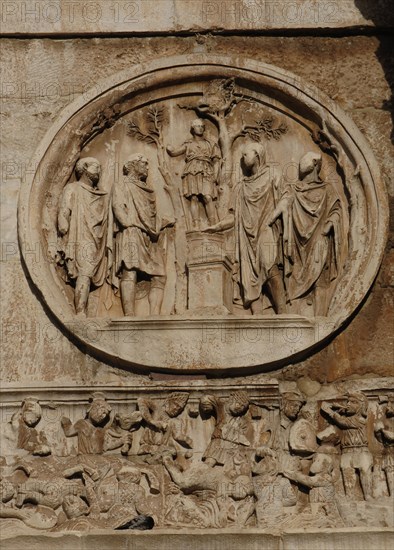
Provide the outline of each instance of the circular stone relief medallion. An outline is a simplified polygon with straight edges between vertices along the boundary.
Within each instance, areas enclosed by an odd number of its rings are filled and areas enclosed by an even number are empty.
[[[238,373],[272,369],[306,355],[337,331],[365,297],[379,268],[386,236],[387,210],[384,186],[370,147],[352,121],[328,97],[289,72],[262,63],[202,56],[184,56],[152,62],[114,76],[69,106],[41,143],[32,162],[38,166],[36,173],[23,187],[19,208],[19,236],[24,262],[45,303],[65,329],[92,352],[118,366],[150,370],[189,372]],[[30,251],[41,248],[40,262]]]

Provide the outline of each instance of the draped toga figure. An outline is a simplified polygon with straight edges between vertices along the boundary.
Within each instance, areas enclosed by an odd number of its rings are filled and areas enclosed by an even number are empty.
[[[97,288],[103,285],[107,274],[107,240],[109,197],[107,192],[98,188],[101,170],[100,163],[94,158],[83,158],[77,162],[75,170],[77,180],[66,185],[61,196],[58,214],[58,229],[61,237],[59,253],[65,266],[68,280],[75,281],[75,306],[77,315],[85,316],[91,285]]]
[[[242,151],[241,162],[243,177],[234,190],[233,200],[229,210],[229,215],[219,223],[203,230],[207,232],[222,231],[234,227],[236,247],[235,252],[235,278],[238,284],[244,308],[251,308],[253,313],[260,313],[262,309],[260,298],[263,292],[269,298],[276,313],[284,313],[286,309],[286,301],[283,277],[283,263],[280,236],[281,226],[277,221],[269,226],[269,222],[281,195],[281,179],[279,175],[273,173],[271,169],[266,163],[266,153],[262,144],[256,142],[245,145]]]
[[[341,202],[339,196],[331,184],[322,180],[320,174],[322,163],[322,154],[313,152],[309,152],[301,158],[299,165],[299,180],[294,187],[289,189],[274,214],[272,220],[283,217],[284,231],[285,280],[289,301],[295,301],[310,294],[310,304],[314,303],[314,315],[327,315],[330,297],[330,285],[337,278],[341,265],[342,252],[345,244]]]

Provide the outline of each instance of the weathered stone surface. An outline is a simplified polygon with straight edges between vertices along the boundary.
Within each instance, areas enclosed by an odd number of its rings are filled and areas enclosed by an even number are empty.
[[[81,536],[71,534],[65,535],[50,535],[44,536],[31,534],[17,537],[2,541],[2,545],[5,550],[22,550],[29,548],[36,549],[48,545],[55,550],[85,550],[111,548],[116,544],[116,548],[132,548],[136,550],[166,550],[170,547],[176,550],[183,550],[186,542],[191,549],[199,550],[203,546],[208,550],[220,550],[224,549],[237,550],[241,546],[247,550],[259,550],[262,544],[269,550],[280,550],[280,538],[273,535],[253,533],[245,537],[245,533],[231,531],[219,534],[214,531],[206,530],[204,534],[196,533],[188,529],[184,530],[170,532],[140,533],[117,533],[109,535],[92,534]]]
[[[26,13],[27,2],[1,2],[2,32],[27,34],[29,40],[2,39],[1,131],[2,326],[1,421],[7,437],[2,438],[0,454],[7,457],[7,464],[1,461],[2,504],[1,546],[5,548],[135,548],[219,548],[332,549],[392,548],[392,512],[392,401],[393,227],[379,274],[367,296],[341,332],[325,347],[308,358],[273,373],[230,378],[209,379],[209,375],[138,374],[122,371],[120,362],[90,356],[85,347],[66,337],[62,328],[42,302],[22,265],[17,238],[16,215],[17,195],[26,179],[38,166],[30,160],[38,144],[63,109],[98,82],[138,63],[148,63],[158,57],[189,54],[247,57],[294,72],[304,81],[316,85],[351,116],[367,139],[382,172],[389,195],[393,196],[391,89],[393,85],[391,42],[389,36],[219,36],[216,31],[266,31],[319,32],[338,34],[365,27],[382,29],[391,24],[386,2],[357,1],[340,3],[340,20],[336,19],[337,2],[314,3],[314,12],[308,3],[252,2],[194,2],[172,2],[169,12],[165,2],[155,2],[155,17],[150,17],[148,2],[91,3],[87,8],[74,1],[75,19],[71,21],[64,6],[62,20],[56,21],[57,2],[39,2],[37,14]],[[39,466],[46,481],[52,476],[51,461],[87,460],[90,465],[116,464],[117,480],[109,473],[111,488],[122,484],[122,476],[131,476],[136,492],[146,491],[153,478],[127,469],[143,445],[152,444],[150,421],[173,425],[172,421],[185,420],[187,428],[177,436],[185,450],[194,437],[194,452],[153,466],[154,471],[164,469],[165,486],[159,484],[159,497],[170,500],[169,479],[177,486],[177,499],[201,509],[201,497],[181,470],[186,463],[201,467],[201,456],[210,441],[210,430],[201,431],[201,424],[213,426],[212,405],[217,398],[227,406],[231,392],[245,391],[250,401],[249,412],[236,416],[227,408],[227,425],[253,424],[255,436],[247,435],[254,453],[252,479],[266,489],[270,461],[267,449],[257,448],[257,438],[272,451],[278,448],[265,428],[273,428],[272,416],[263,426],[262,417],[274,415],[290,426],[282,453],[297,461],[308,449],[303,471],[288,469],[277,477],[297,490],[298,512],[279,535],[266,526],[269,516],[279,528],[275,515],[285,494],[274,490],[272,479],[268,479],[269,491],[247,496],[228,492],[229,520],[242,523],[252,499],[255,519],[242,528],[201,529],[179,528],[180,518],[172,507],[166,530],[157,527],[149,533],[135,532],[44,533],[27,525],[49,526],[55,517],[45,504],[26,503],[10,512],[7,477],[15,456]],[[332,492],[332,463],[336,469],[336,492],[346,524],[357,527],[338,529],[324,529],[325,516],[317,529],[310,505],[317,509]],[[36,39],[40,32],[60,38],[68,33],[111,34],[115,17],[120,33],[214,32],[195,36],[167,36],[143,38]],[[220,344],[215,351],[220,357],[224,350],[234,360],[234,331],[220,328]],[[240,430],[227,429],[233,439],[218,438],[225,451],[243,441]],[[88,400],[93,398],[97,407],[108,410],[102,426],[98,428]],[[363,452],[349,449],[352,436],[343,423],[353,422]],[[97,489],[94,471],[74,472],[81,483]],[[100,430],[114,429],[117,441],[102,446]],[[168,395],[183,410],[171,419],[166,404]],[[310,431],[311,422],[326,432],[317,443]],[[245,4],[248,10],[265,8],[265,17],[246,17]],[[100,334],[94,322],[89,327],[89,338],[98,344]],[[47,262],[46,253],[34,248],[30,252],[37,262]],[[321,467],[326,471],[314,488],[312,471]],[[128,24],[126,9],[136,10],[141,18]],[[321,447],[329,444],[332,460],[321,460]],[[351,412],[355,401],[362,404],[368,398],[367,411]],[[101,526],[113,526],[105,511],[100,513]],[[247,366],[250,347],[246,340],[241,347]],[[178,146],[189,130],[185,127],[173,143]],[[292,418],[286,400],[294,403],[297,419]],[[85,455],[87,440],[97,454]],[[126,329],[125,339],[134,339],[134,329]],[[61,524],[65,519],[59,506],[55,513]],[[79,435],[86,429],[92,433],[91,439]],[[202,523],[212,516],[195,514]],[[202,413],[197,405],[200,398],[207,411]],[[213,477],[224,467],[216,462]],[[90,527],[97,525],[93,509]],[[205,19],[202,28],[197,18],[202,14]],[[300,530],[289,529],[289,524],[304,527]],[[142,415],[147,426],[138,427]],[[266,15],[275,8],[275,19]],[[294,501],[294,490],[285,496]],[[235,400],[246,402],[244,394]],[[168,443],[161,438],[162,450]],[[242,468],[251,464],[242,460]]]
[[[257,528],[262,536],[267,533],[287,535],[289,529],[302,526],[312,531],[316,528],[360,527],[387,528],[394,525],[391,497],[394,486],[392,474],[394,401],[391,391],[393,379],[385,378],[324,385],[311,399],[300,392],[293,383],[279,385],[274,379],[244,384],[241,391],[237,383],[214,381],[155,382],[132,390],[107,384],[102,387],[70,389],[65,387],[36,388],[33,397],[31,388],[2,390],[1,421],[1,538],[7,541],[31,528],[48,533],[127,529],[142,530],[169,528],[226,529],[244,527],[251,533]]]
[[[2,208],[3,227],[2,236],[7,235],[7,241],[2,243],[3,295],[9,305],[2,308],[3,330],[2,363],[9,365],[2,375],[5,380],[19,380],[28,375],[38,380],[43,375],[47,381],[52,377],[51,370],[45,366],[45,358],[54,353],[51,342],[66,342],[55,363],[59,374],[70,372],[74,379],[96,379],[97,374],[108,370],[84,355],[52,325],[44,335],[42,331],[50,321],[32,294],[18,265],[19,260],[15,219],[15,194],[27,168],[34,171],[27,160],[31,158],[38,139],[42,138],[57,113],[80,93],[93,85],[96,79],[104,77],[133,63],[151,58],[158,52],[168,54],[191,52],[195,50],[225,52],[230,46],[236,54],[256,57],[292,69],[297,65],[297,72],[330,95],[340,94],[337,99],[369,136],[372,149],[380,162],[383,172],[389,175],[392,169],[389,133],[392,126],[389,113],[382,110],[390,95],[379,60],[386,66],[389,61],[389,49],[374,37],[322,38],[306,38],[206,37],[200,45],[193,38],[171,39],[144,39],[144,49],[140,39],[101,41],[15,41],[3,40],[2,52],[7,54],[2,61],[5,77],[3,83],[3,125],[1,137],[3,192],[10,196],[6,189],[12,188],[13,197],[6,209]],[[326,372],[334,373],[338,368],[346,377],[355,369],[366,375],[390,373],[391,358],[390,343],[390,323],[385,322],[380,310],[381,304],[386,304],[388,315],[391,309],[392,291],[390,277],[385,276],[385,284],[378,282],[368,301],[350,326],[344,332],[345,343],[340,348],[335,344],[291,371],[291,376],[299,376],[307,369],[313,379],[326,380]],[[358,325],[363,325],[368,336],[375,335],[373,348],[360,346]],[[316,60],[312,74],[308,66],[296,61],[305,56]],[[106,63],[108,47],[112,50],[112,64]],[[378,319],[371,326],[363,312]],[[376,126],[377,116],[386,120],[384,126]],[[347,78],[339,81],[332,76],[342,72]],[[360,60],[356,71],[351,70],[355,58]],[[381,272],[390,273],[386,259]],[[18,360],[22,355],[24,368],[18,368]],[[28,308],[18,309],[18,305],[28,303]],[[20,72],[12,72],[12,67],[16,67]],[[345,91],[350,82],[350,93]]]
[[[283,538],[283,548],[287,550],[315,550],[315,548],[321,548],[325,550],[329,550],[333,548],[341,550],[364,548],[381,548],[384,550],[389,549],[393,542],[393,532],[389,530],[379,532],[370,530],[366,531],[356,530],[342,530],[326,532],[304,533],[298,531],[286,533]]]
[[[53,41],[49,40],[11,41],[3,38],[1,51],[3,112],[2,147],[3,164],[8,168],[3,177],[21,177],[28,166],[36,145],[63,108],[81,95],[97,85],[99,80],[138,63],[142,63],[159,56],[167,56],[198,52],[225,55],[230,47],[235,57],[240,55],[276,65],[294,72],[316,86],[339,104],[365,132],[370,131],[369,138],[375,155],[384,162],[383,166],[392,182],[391,172],[392,168],[389,157],[392,146],[388,137],[390,130],[390,116],[384,106],[390,102],[390,83],[385,78],[384,68],[391,63],[390,42],[382,36],[381,46],[377,37],[354,36],[337,38],[307,37],[219,37],[207,36],[201,38],[201,43],[196,38],[154,38],[71,40]],[[13,132],[9,120],[12,115],[24,129],[23,133]],[[313,71],[305,64],[298,62],[306,58],[315,60]],[[376,115],[385,118],[384,127],[376,125]],[[111,64],[106,63],[109,49],[111,53]],[[21,154],[27,147],[27,156]],[[387,152],[383,160],[382,151]]]
[[[153,4],[145,0],[136,0],[132,2],[121,0],[112,4],[104,0],[97,0],[93,2],[53,0],[49,2],[30,0],[1,0],[2,33],[19,35],[62,34],[97,34],[125,33],[129,34],[150,33],[202,32],[223,30],[228,31],[243,31],[305,29],[341,29],[365,27],[389,27],[392,20],[389,0],[382,0],[372,4],[366,0],[347,0],[292,2],[285,0],[270,1],[238,0],[159,0]]]
[[[381,550],[390,550],[394,539],[392,530],[370,531],[372,530],[335,530],[306,533],[300,531],[288,532],[281,537],[256,532],[242,533],[232,531],[219,534],[208,530],[202,535],[189,530],[173,532],[137,533],[128,534],[120,533],[108,535],[90,534],[82,537],[77,535],[36,535],[32,534],[11,538],[2,542],[3,550],[22,550],[30,548],[41,548],[46,546],[56,550],[95,550],[99,548],[109,548],[116,543],[116,548],[129,548],[131,544],[134,550],[166,550],[170,547],[176,550],[183,550],[187,537],[187,545],[193,550],[200,550],[202,545],[208,550],[237,550],[241,546],[247,550],[260,550],[262,546],[268,550],[315,550],[317,547],[330,550],[335,546],[335,550],[368,550],[375,547]]]
[[[377,165],[357,128],[331,101],[292,74],[251,60],[239,61],[200,55],[155,61],[102,83],[99,96],[95,90],[72,104],[42,142],[35,156],[39,167],[34,178],[28,176],[21,193],[19,211],[19,240],[29,273],[51,310],[81,342],[132,367],[186,370],[251,368],[274,365],[318,344],[340,327],[362,300],[377,273],[386,236],[387,207],[385,190]],[[255,344],[240,335],[249,351],[244,350],[237,337],[235,344],[222,338],[204,344],[204,327],[192,320],[194,316],[212,315],[213,326],[207,327],[207,335],[220,323],[226,331],[241,331],[250,314],[263,332]],[[170,87],[169,95],[155,95],[156,103],[141,109],[144,72],[158,85]],[[192,137],[180,146],[168,145],[168,133],[172,138],[190,124]],[[95,318],[100,341],[96,345],[86,331],[92,325]],[[279,116],[277,102],[268,98],[277,97],[294,118]],[[173,103],[170,95],[189,93],[190,102]],[[170,333],[180,320],[185,337],[177,340]],[[165,152],[171,157],[186,156],[180,179],[180,164],[168,161]],[[187,77],[186,63],[195,65],[194,88]],[[246,90],[257,85],[268,90],[263,98]],[[38,262],[30,253],[36,247],[50,262]],[[289,165],[295,167],[297,185],[290,184]],[[207,297],[204,288],[215,289],[217,300]],[[308,193],[319,193],[319,215],[314,211],[316,198]],[[148,317],[174,315],[150,324]],[[286,344],[289,329],[300,332]],[[136,336],[131,341],[123,338],[125,329]],[[125,160],[126,147],[138,152]],[[156,346],[147,347],[154,329]],[[185,110],[184,116],[174,117],[174,109]],[[56,177],[45,168],[58,166]],[[200,117],[192,122],[187,110]],[[133,107],[140,115],[126,116]],[[224,256],[219,263],[212,249]],[[264,189],[257,198],[253,187]],[[241,76],[248,84],[239,86]],[[102,140],[111,139],[105,146],[105,155]]]

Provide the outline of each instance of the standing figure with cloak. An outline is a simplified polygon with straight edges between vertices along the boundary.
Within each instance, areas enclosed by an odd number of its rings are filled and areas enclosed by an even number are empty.
[[[107,192],[98,188],[101,170],[100,164],[96,158],[83,158],[78,161],[75,168],[77,180],[66,185],[61,196],[58,214],[58,230],[61,236],[59,252],[66,269],[68,281],[75,281],[75,308],[78,316],[85,316],[91,285],[97,288],[103,285],[106,277],[108,264],[106,251],[107,241],[109,197]]]
[[[135,316],[136,286],[140,280],[150,280],[149,298],[150,314],[155,316],[160,314],[166,280],[164,253],[158,242],[162,230],[166,227],[173,225],[173,222],[163,222],[157,214],[156,195],[154,189],[147,182],[149,167],[148,160],[141,154],[135,154],[126,161],[123,167],[124,178],[114,185],[112,195],[112,209],[114,225],[114,232],[112,278],[111,282],[115,288],[120,288],[120,292],[124,315],[129,316]]]
[[[283,263],[281,245],[281,222],[269,223],[281,195],[281,179],[279,175],[272,172],[271,168],[266,164],[266,154],[264,146],[260,143],[255,142],[244,145],[241,155],[241,165],[243,177],[234,190],[233,200],[229,210],[229,215],[217,224],[203,230],[207,232],[223,231],[235,227],[235,278],[238,284],[244,309],[250,307],[253,314],[262,313],[262,302],[261,297],[263,292],[269,299],[276,314],[281,314],[286,312],[286,298],[283,277]]]
[[[306,297],[308,306],[314,304],[314,316],[326,316],[332,293],[332,282],[338,277],[338,273],[341,268],[341,247],[345,246],[341,201],[333,186],[321,179],[322,154],[308,151],[301,159],[299,165],[299,180],[293,188],[289,189],[272,217],[272,224],[282,215],[284,228],[283,243],[285,262],[285,278],[288,297],[291,302]]]
[[[231,394],[227,406],[223,407],[221,403],[218,403],[218,421],[216,425],[209,444],[202,457],[202,461],[212,468],[216,466],[223,466],[228,470],[234,470],[234,460],[239,456],[248,457],[248,451],[252,445],[253,433],[249,408],[250,404],[247,393],[243,391],[239,391]],[[245,459],[244,464],[247,472],[249,472],[249,462]]]
[[[218,145],[210,141],[204,137],[205,125],[203,119],[197,119],[192,122],[191,129],[192,139],[188,140],[179,148],[167,146],[167,153],[172,157],[176,157],[185,154],[185,167],[182,175],[183,193],[184,197],[190,201],[193,229],[198,229],[199,225],[199,201],[203,204],[208,222],[211,225],[217,221],[216,208],[216,203],[218,196],[217,186],[220,164],[220,151]]]

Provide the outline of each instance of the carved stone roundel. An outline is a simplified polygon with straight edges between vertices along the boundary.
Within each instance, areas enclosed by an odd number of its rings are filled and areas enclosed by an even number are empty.
[[[251,60],[237,60],[195,55],[158,60],[123,72],[103,82],[69,106],[43,140],[33,160],[37,173],[23,184],[19,207],[19,239],[26,267],[43,300],[68,333],[97,356],[119,366],[136,369],[187,372],[238,373],[274,369],[311,352],[341,328],[363,300],[379,269],[387,228],[386,192],[369,145],[349,117],[324,94],[287,71]]]

